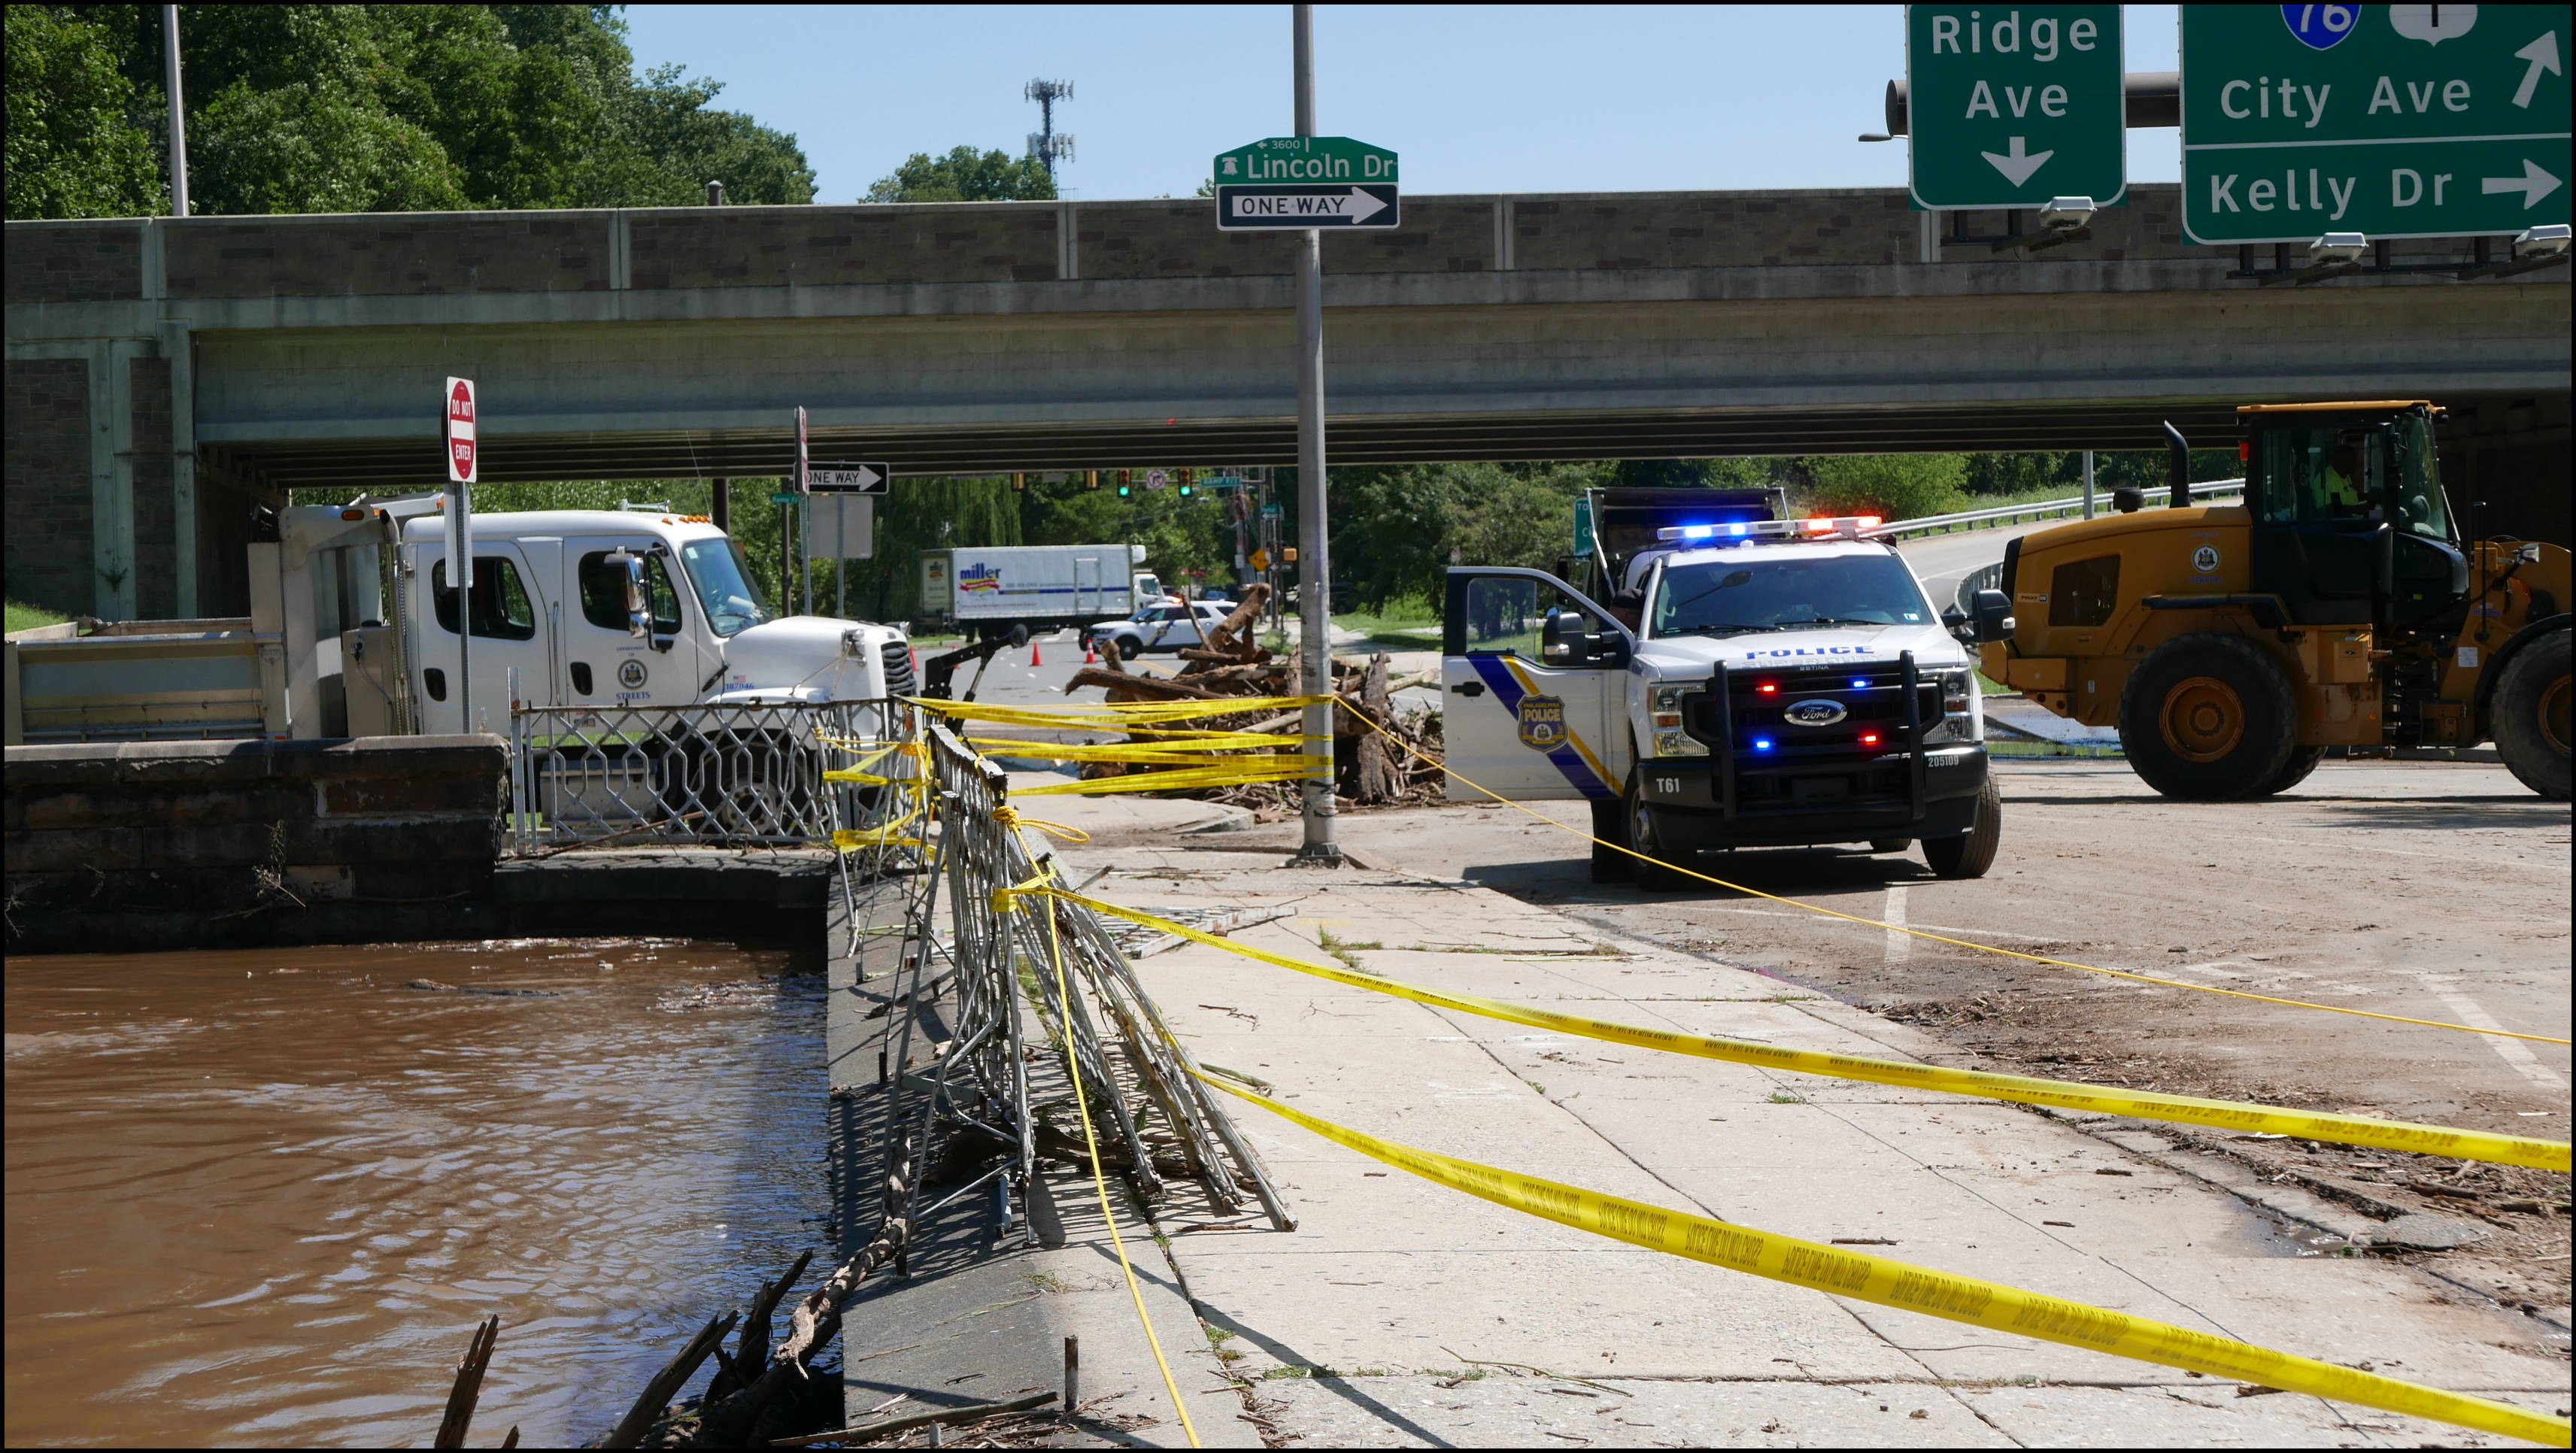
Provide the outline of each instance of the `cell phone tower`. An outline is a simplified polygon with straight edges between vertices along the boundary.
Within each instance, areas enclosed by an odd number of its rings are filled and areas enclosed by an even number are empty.
[[[1071,100],[1074,94],[1074,84],[1068,80],[1032,79],[1024,88],[1024,99],[1036,101],[1042,108],[1042,130],[1028,135],[1028,155],[1041,163],[1051,183],[1056,180],[1058,158],[1069,160],[1075,156],[1075,139],[1073,135],[1055,133],[1051,108],[1059,100]]]

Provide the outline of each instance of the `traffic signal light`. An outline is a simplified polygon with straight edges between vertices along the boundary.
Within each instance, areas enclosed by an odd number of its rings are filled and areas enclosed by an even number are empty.
[[[1085,488],[1096,491],[1100,486],[1099,470],[1095,469],[1085,470]]]
[[[1117,482],[1116,487],[1118,498],[1131,498],[1133,490],[1131,470],[1123,468],[1117,471]]]
[[[1193,497],[1195,490],[1194,482],[1195,472],[1192,468],[1184,467],[1178,470],[1177,485],[1179,497],[1186,499]]]

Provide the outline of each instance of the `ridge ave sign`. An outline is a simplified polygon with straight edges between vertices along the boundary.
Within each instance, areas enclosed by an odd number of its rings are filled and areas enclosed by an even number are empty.
[[[478,455],[476,436],[476,403],[474,381],[450,376],[446,378],[443,402],[444,425],[443,430],[449,482],[463,484],[477,483]]]
[[[1391,150],[1340,137],[1273,137],[1217,155],[1213,163],[1219,227],[1224,230],[1392,228],[1401,224],[1397,155]]]
[[[2205,5],[2181,6],[2183,227],[2192,241],[2207,244],[2309,242],[2328,231],[2359,232],[2373,239],[2506,234],[2570,219],[2569,5]]]
[[[2120,5],[1998,5],[1912,5],[1907,7],[1908,121],[1911,195],[1925,209],[2005,209],[2041,206],[2058,196],[2088,196],[2101,208],[2119,203],[2125,191],[2125,112]]]

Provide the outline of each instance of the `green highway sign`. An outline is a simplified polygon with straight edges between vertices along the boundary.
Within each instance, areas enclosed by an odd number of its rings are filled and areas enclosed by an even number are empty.
[[[2373,239],[2513,233],[2570,218],[2569,5],[2227,5],[2181,6],[2183,226],[2192,241],[2213,244],[2311,241],[2328,231],[2363,233]]]
[[[1907,6],[1909,179],[1915,203],[1927,209],[2003,209],[2041,206],[2058,196],[2088,196],[2100,207],[2116,204],[2125,192],[2125,129],[2120,5],[1999,6],[1990,3]]]
[[[1398,183],[1396,152],[1344,137],[1274,137],[1218,154],[1213,163],[1213,181],[1219,186],[1243,184],[1342,183]]]
[[[1265,139],[1218,155],[1212,164],[1220,230],[1339,228],[1392,228],[1401,224],[1397,153],[1343,137],[1289,137]]]

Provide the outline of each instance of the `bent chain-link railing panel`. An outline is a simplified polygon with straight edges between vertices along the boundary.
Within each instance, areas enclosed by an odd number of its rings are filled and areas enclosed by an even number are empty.
[[[829,841],[835,821],[834,792],[867,795],[869,790],[825,782],[825,773],[853,761],[853,749],[836,743],[880,740],[896,707],[883,701],[762,705],[708,704],[673,707],[523,707],[512,712],[513,841],[520,852],[581,845],[696,844],[798,848]]]
[[[1207,1190],[1213,1208],[1230,1213],[1245,1207],[1247,1187],[1283,1230],[1295,1225],[1254,1152],[1203,1084],[1101,919],[1084,906],[1018,890],[1054,877],[1052,854],[1032,855],[1007,799],[1010,784],[1001,769],[943,726],[909,731],[910,716],[888,718],[903,739],[865,745],[859,751],[864,773],[918,782],[918,789],[889,785],[866,820],[841,815],[836,832],[844,885],[904,872],[944,885],[949,901],[944,940],[929,916],[935,892],[916,893],[909,928],[920,964],[936,952],[947,968],[934,980],[952,1020],[936,1064],[920,1076],[930,1095],[923,1114],[980,1131],[1012,1153],[973,1181],[1005,1173],[1004,1221],[1012,1192],[1025,1194],[1042,1128],[1029,1102],[1031,1056],[1072,1065],[1103,1149],[1124,1159],[1132,1186],[1149,1203],[1166,1198],[1173,1159]],[[1025,1000],[1045,1040],[1032,1046],[1019,1010]],[[1153,1142],[1167,1133],[1171,1144],[1159,1169]],[[1163,1120],[1158,1132],[1143,1117]]]

